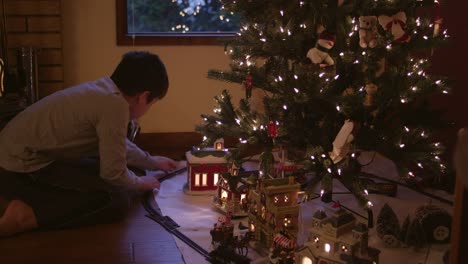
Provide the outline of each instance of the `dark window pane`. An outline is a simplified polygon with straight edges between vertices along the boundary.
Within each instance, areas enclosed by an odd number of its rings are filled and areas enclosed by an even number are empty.
[[[198,33],[237,32],[239,29],[239,20],[238,16],[225,12],[222,8],[222,4],[217,0],[127,0],[127,24],[128,34],[180,33],[187,33],[194,34]]]

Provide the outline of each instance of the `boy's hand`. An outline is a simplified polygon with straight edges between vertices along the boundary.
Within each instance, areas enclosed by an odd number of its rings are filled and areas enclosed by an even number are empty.
[[[169,158],[161,156],[152,156],[151,159],[153,160],[155,169],[157,169],[162,170],[167,172],[172,171],[177,168],[177,163],[173,160]]]
[[[158,179],[152,175],[145,175],[147,176],[143,176],[139,177],[139,190],[144,191],[149,191],[157,188],[158,190],[160,187],[160,183]]]

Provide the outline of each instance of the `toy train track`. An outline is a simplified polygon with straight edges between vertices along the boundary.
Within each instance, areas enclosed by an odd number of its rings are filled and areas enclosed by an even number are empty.
[[[145,216],[155,221],[159,224],[169,232],[178,238],[183,242],[189,246],[204,257],[211,262],[211,257],[207,251],[195,242],[186,236],[176,228],[181,227],[168,216],[163,216],[160,211],[155,209],[150,201],[154,201],[152,192],[148,192],[144,194],[142,203],[144,208],[149,213]]]
[[[408,184],[389,179],[383,177],[368,173],[361,172],[361,175],[369,178],[373,178],[381,180],[395,184],[403,186],[421,194],[449,205],[453,206],[453,201],[451,201],[442,197],[432,194],[420,189],[414,187]]]

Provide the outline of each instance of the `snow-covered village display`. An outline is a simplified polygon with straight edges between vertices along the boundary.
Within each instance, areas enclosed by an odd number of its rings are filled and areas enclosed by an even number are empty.
[[[324,211],[320,210],[316,211],[312,218],[312,226],[309,230],[308,238],[302,247],[297,250],[296,255],[296,263],[305,264],[319,263],[322,264],[360,263],[365,264],[375,264],[379,263],[379,250],[368,246],[368,229],[366,225],[358,222],[353,214],[339,207],[329,218]]]
[[[219,139],[214,142],[213,147],[201,148],[194,148],[190,151],[186,152],[186,157],[188,170],[187,175],[187,182],[185,187],[184,185],[184,192],[191,195],[200,195],[215,194],[218,188],[217,184],[221,178],[221,174],[227,172],[229,168],[229,164],[227,160],[227,155],[229,155],[229,151],[224,146],[224,139]]]
[[[251,188],[249,192],[248,207],[249,229],[253,234],[253,238],[267,248],[273,247],[277,244],[288,247],[293,247],[296,245],[299,222],[298,215],[299,217],[298,193],[300,190],[300,184],[296,183],[294,177],[292,176],[286,178],[264,179],[259,179],[255,188]],[[281,232],[286,233],[289,238],[285,239],[276,235]]]
[[[251,176],[255,172],[245,172],[239,171],[239,166],[233,161],[231,167],[228,172],[222,174],[218,181],[217,186],[218,186],[217,191],[213,198],[213,206],[220,211],[226,214],[230,213],[229,214],[233,217],[243,217],[247,216],[247,202],[249,191],[249,187],[250,185],[247,178]]]

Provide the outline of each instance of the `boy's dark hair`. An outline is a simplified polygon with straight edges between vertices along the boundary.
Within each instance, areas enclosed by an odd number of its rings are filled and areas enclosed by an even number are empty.
[[[159,56],[145,51],[131,51],[123,55],[122,59],[111,76],[111,78],[118,88],[127,96],[132,96],[145,91],[149,91],[148,102],[150,102],[155,98],[162,99],[166,94],[168,89],[169,83],[166,69],[163,63],[160,59]]]

